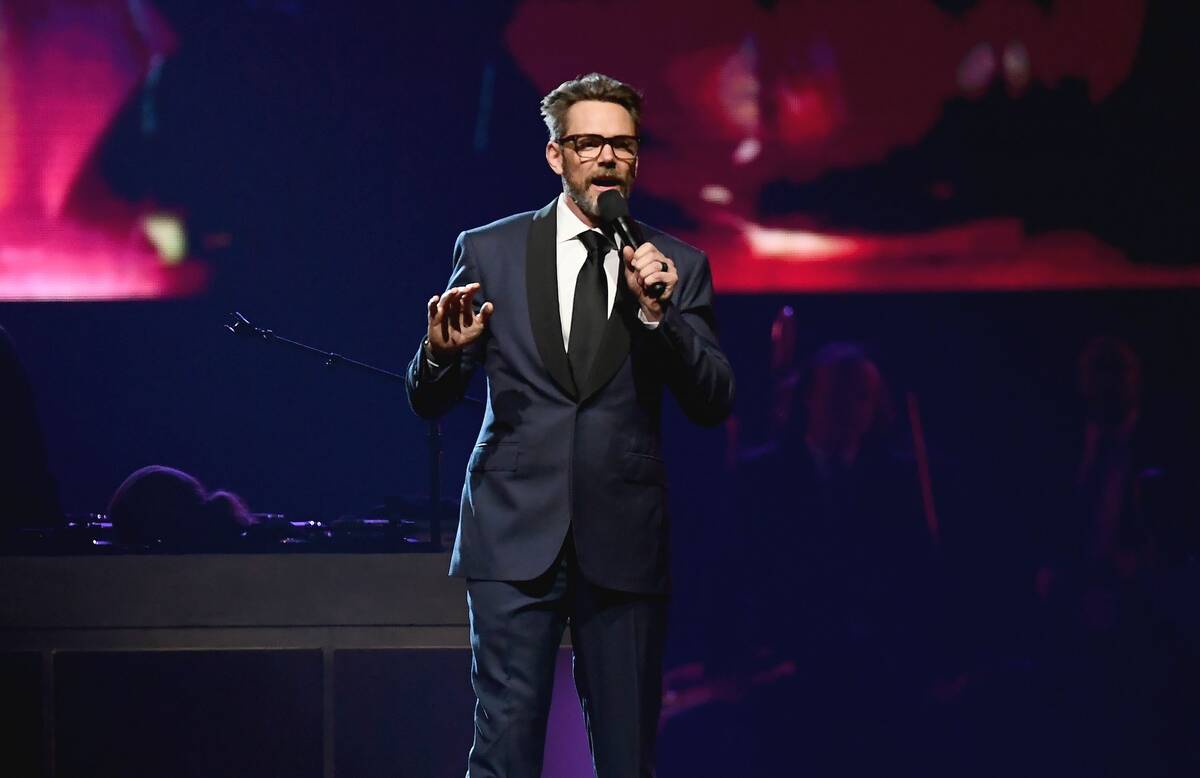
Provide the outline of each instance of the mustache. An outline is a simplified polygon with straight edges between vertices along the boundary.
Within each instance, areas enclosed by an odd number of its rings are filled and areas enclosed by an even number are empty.
[[[616,184],[623,185],[628,184],[631,180],[631,176],[612,173],[607,174],[599,174],[591,176],[587,180],[588,185],[599,182],[611,183],[615,182]]]
[[[631,181],[634,177],[631,170],[619,170],[610,168],[605,170],[596,170],[596,172],[588,176],[588,184],[592,184],[596,181],[605,181],[603,180],[626,182]]]

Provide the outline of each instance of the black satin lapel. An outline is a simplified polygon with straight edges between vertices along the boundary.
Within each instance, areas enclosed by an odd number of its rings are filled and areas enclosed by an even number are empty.
[[[609,318],[597,352],[592,363],[586,387],[580,389],[580,403],[584,402],[611,380],[623,364],[630,351],[630,336],[629,327],[637,325],[637,306],[625,283],[623,271],[619,267],[617,281],[618,285],[613,310]]]
[[[570,372],[562,337],[562,327],[559,309],[557,274],[555,200],[535,214],[530,227],[526,256],[526,284],[531,326],[536,346],[546,369],[558,385],[572,398],[577,394]]]

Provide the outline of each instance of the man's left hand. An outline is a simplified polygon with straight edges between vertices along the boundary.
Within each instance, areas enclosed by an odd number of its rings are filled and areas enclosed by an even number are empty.
[[[629,289],[635,295],[646,321],[651,322],[659,321],[663,313],[663,305],[671,296],[678,281],[678,276],[673,260],[663,255],[653,244],[646,242],[636,250],[629,246],[624,247],[622,251],[624,274]],[[666,287],[662,295],[656,299],[650,296],[647,291],[650,286],[661,281]]]

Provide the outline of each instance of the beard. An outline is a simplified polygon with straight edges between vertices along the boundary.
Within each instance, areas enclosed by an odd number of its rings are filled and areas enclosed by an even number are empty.
[[[591,184],[598,183],[605,185],[615,185],[625,199],[629,197],[636,171],[629,165],[619,166],[615,168],[604,168],[586,173],[577,165],[565,164],[562,179],[564,192],[577,206],[582,212],[595,220],[599,220],[598,193],[591,190]]]

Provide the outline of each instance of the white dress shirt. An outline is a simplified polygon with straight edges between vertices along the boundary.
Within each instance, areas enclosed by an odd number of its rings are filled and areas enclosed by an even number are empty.
[[[564,348],[568,348],[577,278],[587,258],[587,247],[576,237],[581,233],[590,229],[602,235],[601,230],[590,228],[569,208],[564,193],[559,195],[556,210],[557,235],[556,240],[558,301]],[[619,267],[619,254],[613,247],[604,255],[603,266],[608,285],[607,310],[610,315],[615,301]]]
[[[564,349],[569,350],[569,337],[572,319],[575,290],[578,275],[587,259],[587,247],[576,237],[589,228],[603,235],[600,230],[588,226],[568,207],[564,193],[559,195],[556,206],[556,246],[558,299]],[[607,307],[610,317],[615,302],[617,283],[624,283],[624,279],[619,277],[620,259],[618,251],[613,247],[604,257],[604,270],[607,277],[608,291]],[[426,364],[438,376],[450,366],[435,362],[426,346]],[[639,307],[638,318],[647,329],[655,329],[659,323],[647,321]]]
[[[576,283],[578,275],[587,259],[587,247],[576,237],[584,231],[590,229],[602,235],[600,230],[587,226],[568,206],[565,193],[559,195],[556,207],[556,227],[557,279],[559,310],[564,348],[569,350],[569,337],[571,326]],[[604,269],[608,283],[607,309],[611,315],[616,296],[617,284],[625,282],[620,276],[620,256],[614,247],[604,257]],[[647,322],[639,308],[638,315],[643,324],[650,329],[656,328],[659,322]]]

